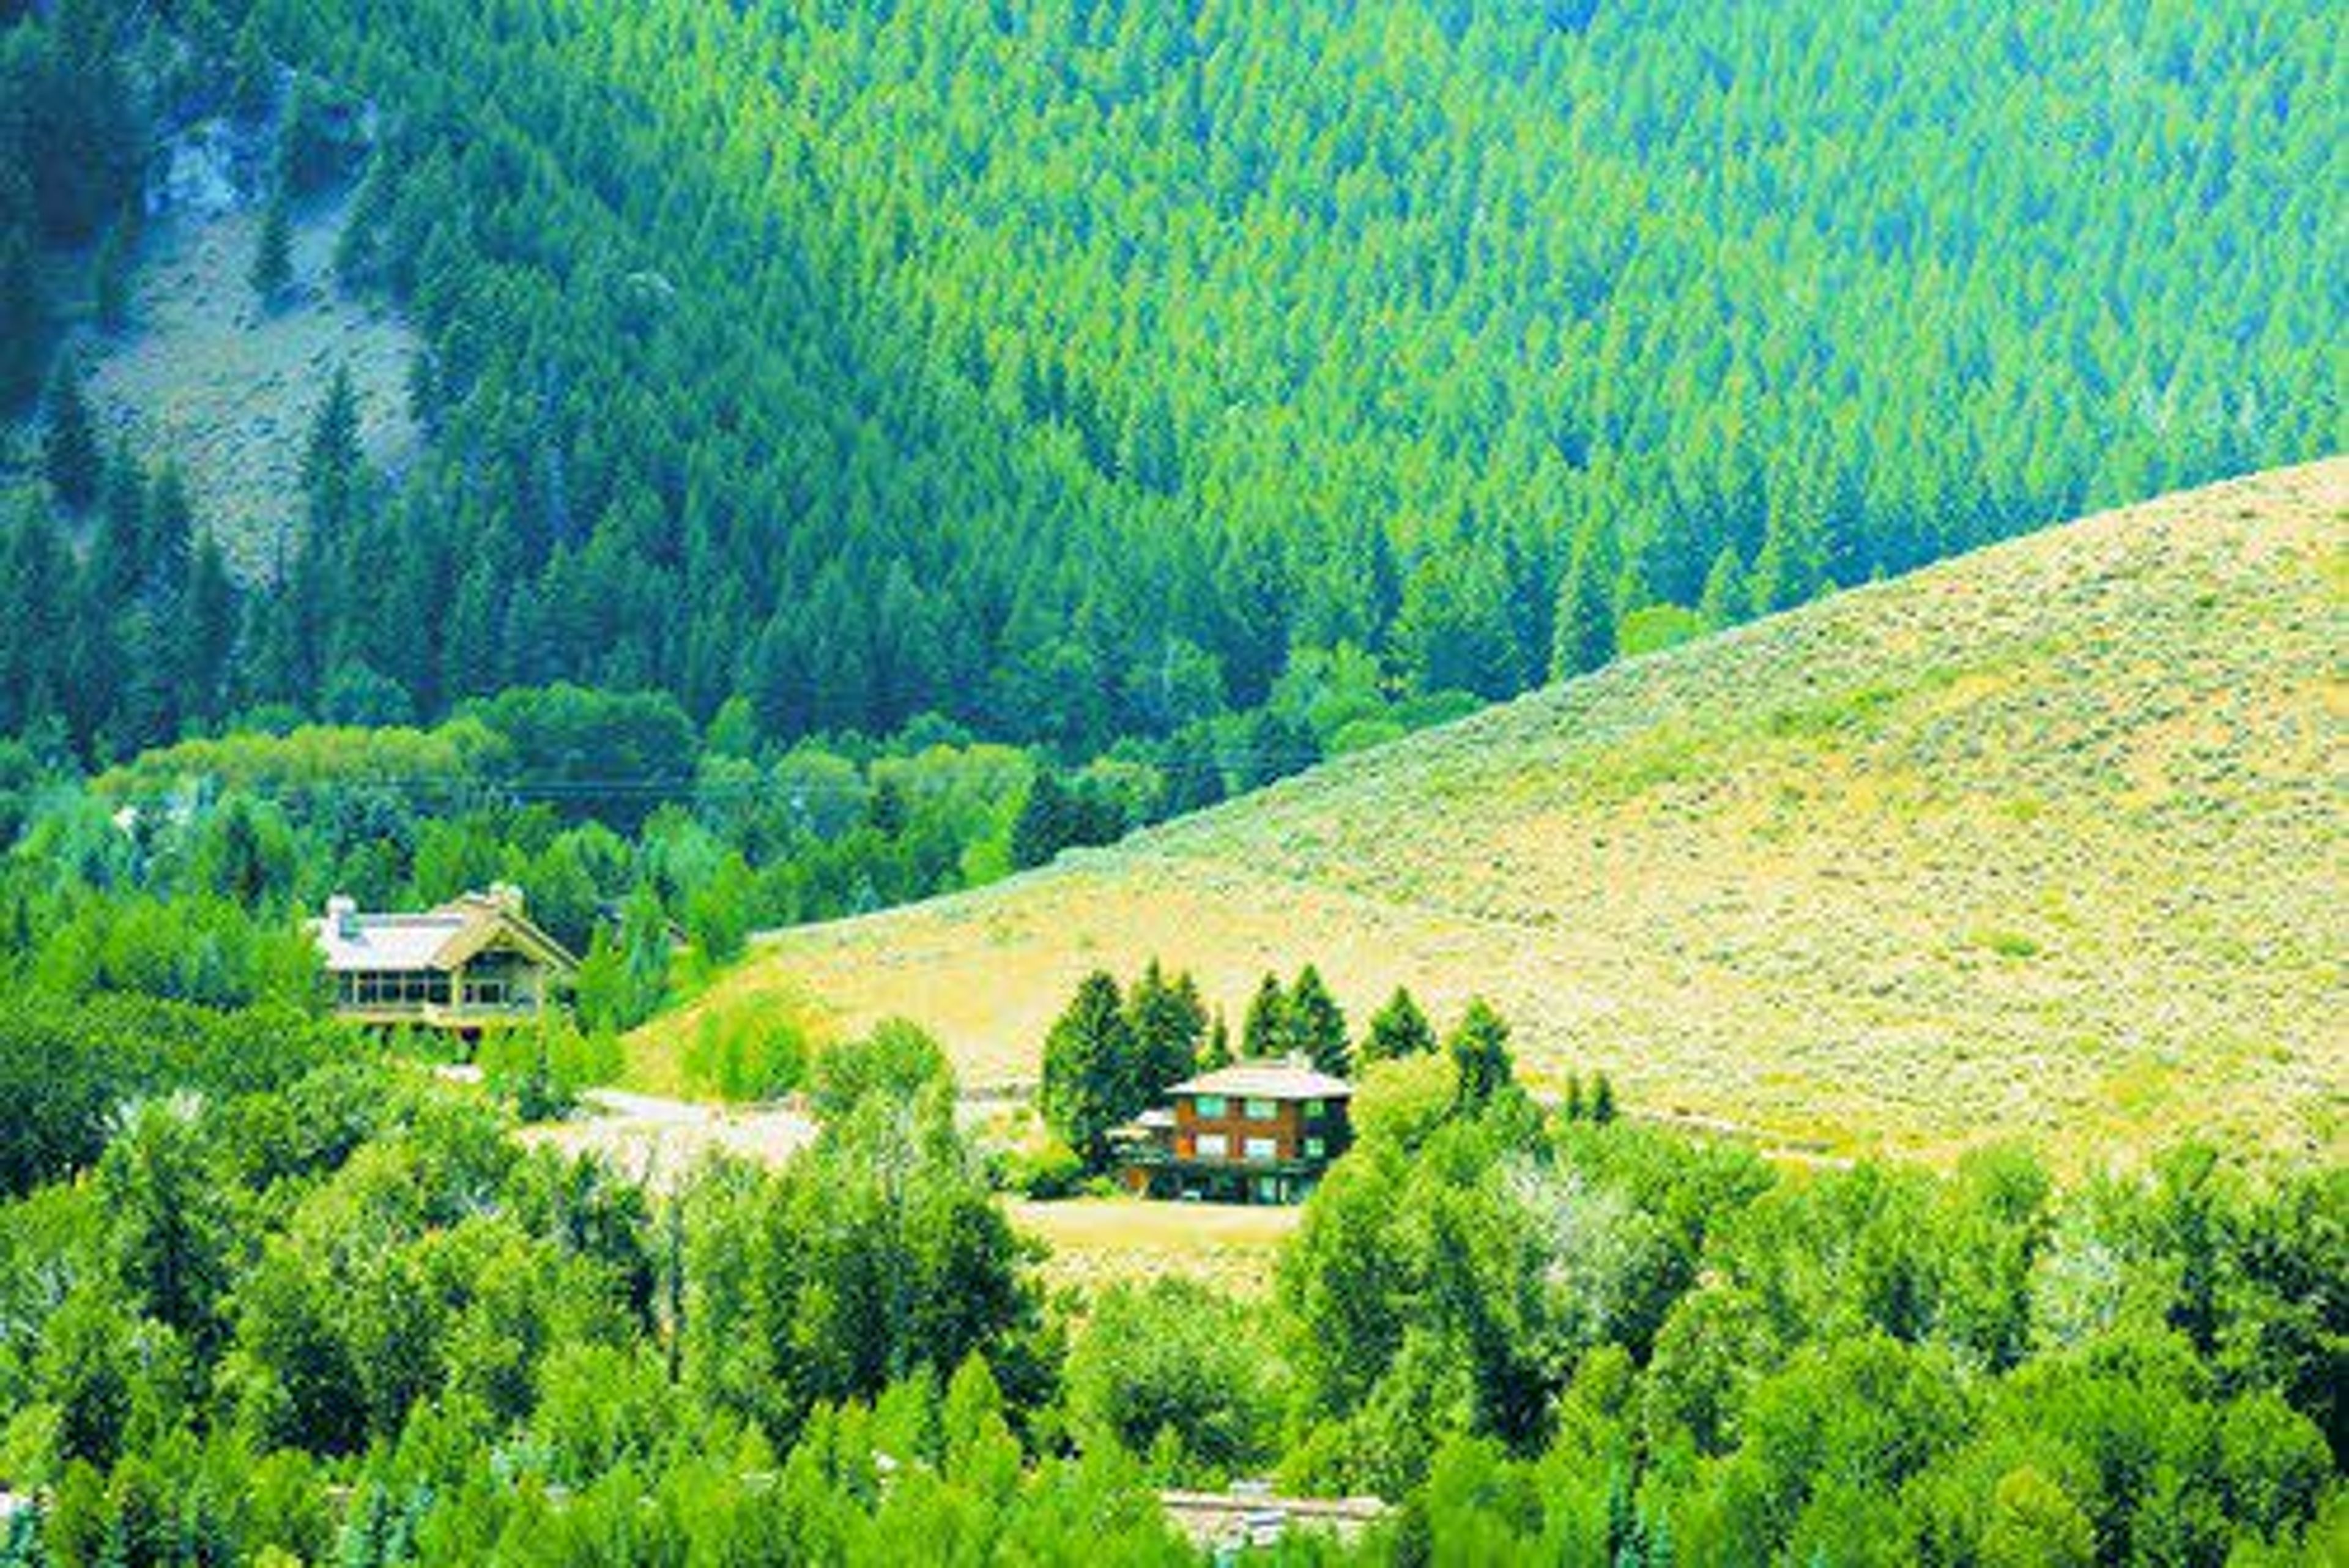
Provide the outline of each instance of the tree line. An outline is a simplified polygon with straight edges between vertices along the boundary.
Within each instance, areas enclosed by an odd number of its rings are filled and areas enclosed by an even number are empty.
[[[1171,1086],[1239,1061],[1296,1061],[1333,1077],[1349,1078],[1379,1064],[1439,1057],[1448,1062],[1458,1104],[1480,1108],[1516,1086],[1508,1024],[1488,1002],[1473,998],[1454,1029],[1441,1038],[1407,987],[1399,986],[1370,1020],[1357,1044],[1343,1010],[1310,961],[1286,985],[1269,971],[1262,977],[1246,1009],[1237,1050],[1221,1010],[1210,1013],[1190,972],[1169,971],[1154,958],[1128,989],[1104,970],[1085,976],[1043,1042],[1038,1106],[1049,1128],[1088,1174],[1102,1174],[1112,1163],[1111,1132],[1146,1110],[1163,1106]],[[1611,1084],[1603,1073],[1594,1075],[1587,1100],[1578,1073],[1562,1104],[1568,1120],[1612,1121],[1618,1110]]]

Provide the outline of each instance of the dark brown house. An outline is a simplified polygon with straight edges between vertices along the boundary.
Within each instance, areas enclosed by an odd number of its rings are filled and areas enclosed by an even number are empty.
[[[1294,1060],[1245,1062],[1178,1083],[1168,1091],[1171,1107],[1148,1113],[1115,1133],[1123,1185],[1137,1195],[1208,1201],[1284,1203],[1302,1201],[1326,1169],[1350,1144],[1350,1084]]]

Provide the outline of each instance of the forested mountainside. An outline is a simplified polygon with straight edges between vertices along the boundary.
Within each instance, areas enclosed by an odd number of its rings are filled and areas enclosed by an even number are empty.
[[[1773,6],[1437,4],[825,7],[667,0],[295,0],[153,5],[66,0],[46,25],[10,30],[0,140],[0,298],[9,391],[28,393],[48,339],[40,248],[93,242],[116,220],[158,129],[212,109],[300,119],[343,97],[375,110],[363,173],[294,150],[289,185],[362,177],[339,285],[398,300],[424,337],[413,396],[430,451],[397,486],[325,443],[269,593],[178,590],[176,520],[158,574],[60,551],[105,483],[13,520],[11,588],[72,612],[11,617],[0,664],[87,745],[120,753],[262,700],[318,711],[330,686],[428,718],[468,695],[556,679],[675,692],[698,721],[740,695],[766,732],[891,732],[921,711],[1083,753],[1260,704],[1298,649],[1364,649],[1403,691],[1490,696],[2113,501],[2336,447],[2344,236],[2328,204],[2348,173],[2343,47],[2321,4],[1909,5],[1878,16],[1823,0]],[[141,648],[208,650],[154,692]]]

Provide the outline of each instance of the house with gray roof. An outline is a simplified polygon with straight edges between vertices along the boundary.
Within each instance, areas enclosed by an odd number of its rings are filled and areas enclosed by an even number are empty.
[[[324,918],[310,924],[333,989],[337,1015],[367,1025],[421,1027],[477,1038],[483,1029],[537,1021],[568,992],[579,964],[569,950],[528,919],[520,889],[500,884],[423,912],[365,913],[347,897],[330,898]]]

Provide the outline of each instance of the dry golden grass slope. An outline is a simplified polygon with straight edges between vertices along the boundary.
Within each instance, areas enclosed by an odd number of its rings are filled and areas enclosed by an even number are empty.
[[[817,1001],[835,1033],[899,1012],[936,1028],[971,1083],[1032,1077],[1048,1023],[1087,969],[1132,973],[1151,955],[1193,970],[1235,1018],[1260,972],[1317,961],[1355,1018],[1403,981],[1447,1022],[1472,993],[1488,994],[1516,1024],[1521,1067],[1537,1080],[1603,1067],[1637,1107],[1742,1123],[1774,1139],[1938,1158],[1988,1137],[2030,1135],[2074,1168],[2199,1130],[2328,1159],[2342,1155],[2349,1027],[2342,983],[2344,607],[2349,601],[2349,458],[2255,477],[2093,518],[1600,673],[1319,770],[1257,795],[980,892],[763,940],[751,960],[637,1044],[670,1050],[709,1012]]]

